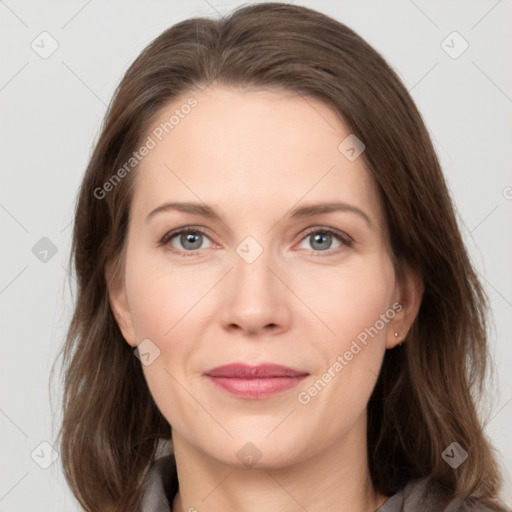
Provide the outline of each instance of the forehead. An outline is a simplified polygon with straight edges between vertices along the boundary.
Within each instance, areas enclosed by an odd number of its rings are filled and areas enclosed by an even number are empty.
[[[162,202],[173,200],[199,200],[239,212],[252,207],[287,210],[299,202],[330,201],[344,200],[375,210],[378,202],[375,189],[361,157],[351,161],[337,148],[351,133],[334,110],[319,100],[282,90],[243,90],[211,85],[204,92],[192,91],[161,109],[146,136],[152,139],[154,146],[142,160],[137,171],[133,207],[147,212]],[[373,217],[379,217],[379,212],[374,211]]]

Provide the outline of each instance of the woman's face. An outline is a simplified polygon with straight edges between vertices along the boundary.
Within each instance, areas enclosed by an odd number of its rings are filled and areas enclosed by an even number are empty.
[[[294,463],[340,444],[351,446],[366,438],[366,405],[376,381],[385,350],[399,342],[410,324],[404,294],[394,277],[383,214],[375,188],[358,152],[362,149],[331,109],[317,100],[275,90],[242,91],[212,85],[203,92],[194,92],[164,109],[148,134],[156,144],[142,160],[137,173],[126,244],[124,282],[111,291],[111,302],[126,341],[134,347],[140,344],[143,370],[155,402],[179,438],[219,461],[234,465],[257,463],[268,467]],[[265,379],[207,376],[213,368],[234,363],[249,365],[276,364],[296,370],[298,377],[278,377],[272,370]],[[161,129],[177,109],[182,113],[169,130]],[[198,103],[192,108],[181,108],[192,94]],[[196,206],[172,208],[170,202]],[[324,204],[339,206],[321,210]],[[186,228],[183,234],[171,233]]]

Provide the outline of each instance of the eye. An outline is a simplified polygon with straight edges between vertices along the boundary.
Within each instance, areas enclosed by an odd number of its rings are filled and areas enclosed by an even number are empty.
[[[210,240],[203,231],[197,228],[192,228],[188,227],[172,231],[164,235],[157,245],[162,246],[170,246],[169,249],[172,252],[182,256],[192,256],[197,255],[199,250],[204,248],[202,246],[205,239]],[[176,248],[176,243],[179,246]]]
[[[184,227],[167,233],[158,241],[158,246],[167,246],[171,252],[181,256],[197,256],[202,248],[204,250],[203,243],[210,238],[200,228]],[[337,252],[344,247],[351,247],[354,241],[346,234],[332,228],[324,227],[314,227],[301,239],[301,243],[309,242],[313,252],[318,255],[327,256]],[[332,247],[333,241],[337,243],[336,247]]]
[[[306,235],[302,238],[301,243],[309,243],[315,253],[321,252],[325,252],[325,255],[330,255],[338,249],[344,246],[351,247],[354,241],[346,234],[334,229],[325,227],[323,228],[316,227],[306,233]],[[332,246],[334,240],[338,244],[333,248]]]

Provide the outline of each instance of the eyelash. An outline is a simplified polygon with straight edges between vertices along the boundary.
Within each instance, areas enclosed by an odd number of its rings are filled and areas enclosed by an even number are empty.
[[[322,251],[316,251],[312,250],[312,253],[319,256],[329,256],[343,249],[343,246],[348,247],[352,247],[354,242],[349,236],[344,233],[329,227],[322,227],[316,226],[307,231],[300,240],[300,243],[309,236],[318,233],[327,234],[331,235],[339,241],[342,245],[340,248]],[[184,233],[199,233],[209,238],[206,232],[199,228],[193,228],[190,226],[187,227],[176,229],[165,234],[159,241],[157,245],[159,247],[166,245],[175,237]],[[198,255],[201,250],[191,251],[183,251],[172,249],[167,249],[172,253],[183,257],[194,256]]]

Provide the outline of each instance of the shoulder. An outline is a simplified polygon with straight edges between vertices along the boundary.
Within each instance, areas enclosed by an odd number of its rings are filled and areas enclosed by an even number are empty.
[[[144,479],[142,489],[141,508],[142,512],[170,512],[173,499],[178,490],[178,483],[176,467],[174,455],[170,455],[158,459],[152,463]]]
[[[446,490],[436,480],[426,477],[408,482],[404,488],[396,494],[390,497],[376,512],[500,512],[507,509],[503,509],[492,507],[472,498],[468,498],[462,501],[450,498]]]

